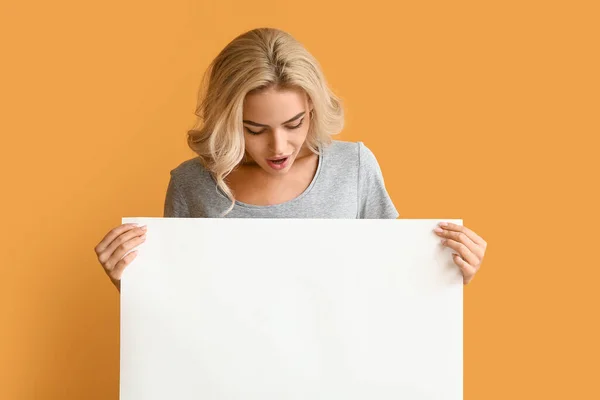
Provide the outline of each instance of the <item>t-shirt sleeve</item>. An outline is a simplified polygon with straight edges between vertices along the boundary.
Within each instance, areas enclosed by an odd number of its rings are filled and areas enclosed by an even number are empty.
[[[181,185],[180,179],[173,169],[170,173],[170,178],[167,189],[164,204],[164,217],[167,218],[171,217],[178,218],[190,217],[189,210]]]
[[[372,151],[361,142],[358,142],[359,163],[358,184],[358,218],[365,219],[396,219],[399,215],[385,187],[383,176],[379,165]]]

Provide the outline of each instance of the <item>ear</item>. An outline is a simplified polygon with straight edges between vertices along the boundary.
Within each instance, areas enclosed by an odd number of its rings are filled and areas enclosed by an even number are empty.
[[[314,105],[311,98],[307,94],[307,103],[309,110],[310,113],[314,112]]]

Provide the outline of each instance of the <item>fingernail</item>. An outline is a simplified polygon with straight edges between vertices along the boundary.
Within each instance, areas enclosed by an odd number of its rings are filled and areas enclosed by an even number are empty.
[[[433,230],[438,233],[442,233],[443,231],[444,230],[438,227],[437,227]]]
[[[446,227],[448,224],[445,222],[440,222],[439,225],[443,227]]]
[[[141,225],[141,229],[144,231],[148,230],[147,229],[147,225],[143,225],[142,227]]]

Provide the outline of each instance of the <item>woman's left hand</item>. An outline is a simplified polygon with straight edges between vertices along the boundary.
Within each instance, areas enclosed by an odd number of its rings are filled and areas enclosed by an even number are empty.
[[[454,261],[460,268],[463,275],[463,284],[465,285],[469,283],[479,269],[483,260],[487,245],[486,241],[469,229],[467,227],[451,223],[442,222],[434,231],[438,236],[444,238],[441,244],[455,250],[458,254],[453,254]]]

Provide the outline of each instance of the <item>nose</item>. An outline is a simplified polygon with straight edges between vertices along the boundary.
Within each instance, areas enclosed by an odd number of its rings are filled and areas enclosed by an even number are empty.
[[[275,129],[271,135],[270,146],[270,150],[273,154],[273,156],[280,156],[285,154],[287,142],[287,133],[282,129]]]

